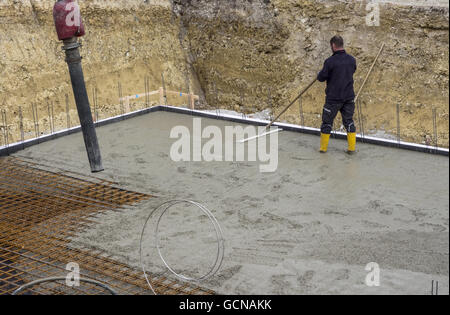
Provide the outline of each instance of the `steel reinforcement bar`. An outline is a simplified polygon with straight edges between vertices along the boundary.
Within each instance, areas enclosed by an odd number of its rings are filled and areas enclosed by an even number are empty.
[[[71,239],[86,229],[95,225],[101,215],[110,211],[122,211],[125,206],[129,207],[152,197],[151,196],[118,188],[114,183],[73,173],[56,171],[50,167],[13,157],[0,158],[0,294],[11,294],[20,287],[30,282],[44,278],[64,276],[68,274],[66,267],[69,263],[77,263],[80,267],[80,274],[83,278],[95,280],[105,284],[120,294],[129,294],[138,295],[153,294],[146,281],[143,272],[138,268],[131,267],[112,258],[105,253],[95,249],[81,247],[73,245]],[[26,289],[20,294],[72,294],[110,294],[105,288],[88,282],[83,282],[77,287],[67,287],[63,281],[41,283]],[[151,276],[157,294],[214,294],[214,292],[174,280],[163,274]]]

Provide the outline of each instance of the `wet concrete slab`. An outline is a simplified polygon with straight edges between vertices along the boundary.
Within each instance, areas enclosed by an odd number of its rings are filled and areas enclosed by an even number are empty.
[[[319,137],[291,132],[278,133],[279,159],[277,172],[261,174],[258,162],[173,162],[169,151],[176,139],[169,139],[173,126],[185,126],[192,129],[193,116],[163,112],[150,114],[98,128],[98,134],[106,171],[95,176],[118,182],[124,188],[154,195],[153,199],[122,213],[112,213],[103,217],[101,224],[79,236],[74,242],[103,249],[131,265],[139,266],[139,238],[145,219],[155,207],[167,200],[186,199],[199,201],[210,209],[222,226],[226,243],[224,264],[220,272],[202,285],[225,294],[430,294],[432,280],[440,281],[440,293],[448,293],[449,255],[449,159],[447,157],[359,143],[357,156],[349,156],[344,153],[347,144],[343,140],[331,139],[329,153],[324,155],[317,153]],[[207,218],[192,209],[179,207],[166,216],[160,227],[167,261],[177,270],[184,273],[202,274],[207,271],[215,256],[214,234]],[[74,134],[29,148],[16,154],[45,164],[89,175],[89,167],[81,134]],[[373,261],[381,267],[380,287],[369,287],[364,283],[368,272],[364,268]],[[224,127],[234,123],[202,118],[202,125]],[[149,269],[160,267],[159,258],[148,252]],[[145,240],[144,247],[154,250],[153,240]]]

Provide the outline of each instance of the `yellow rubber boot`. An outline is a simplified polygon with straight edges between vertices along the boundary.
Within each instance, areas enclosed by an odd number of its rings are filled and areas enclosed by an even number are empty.
[[[330,138],[330,134],[325,134],[321,133],[320,146],[320,152],[322,153],[326,153],[328,149],[329,140]]]
[[[348,141],[348,149],[347,153],[352,154],[356,152],[356,133],[348,133],[348,137],[347,135]]]

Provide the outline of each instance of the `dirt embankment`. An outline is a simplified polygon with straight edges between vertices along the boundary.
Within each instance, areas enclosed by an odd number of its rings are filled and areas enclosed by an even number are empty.
[[[145,91],[144,76],[150,77],[150,90],[157,90],[161,84],[161,72],[165,73],[167,84],[173,90],[189,89],[202,96],[203,107],[234,109],[238,111],[258,111],[269,107],[268,93],[275,108],[283,107],[316,73],[329,53],[328,40],[337,32],[346,39],[348,51],[357,58],[359,67],[356,77],[356,89],[360,86],[381,44],[386,42],[386,47],[361,97],[366,131],[378,131],[396,134],[396,104],[402,105],[400,118],[402,139],[419,143],[433,136],[432,109],[437,108],[439,144],[448,147],[449,73],[448,7],[416,7],[380,4],[380,27],[366,26],[366,1],[310,0],[237,0],[223,1],[178,0],[120,1],[79,0],[88,33],[83,40],[83,62],[89,93],[97,86],[101,118],[119,113],[117,84],[122,83],[124,96]],[[17,140],[18,128],[18,107],[23,106],[27,136],[33,136],[31,102],[39,105],[42,130],[48,130],[47,102],[55,102],[56,124],[62,127],[66,124],[64,94],[68,92],[72,100],[64,56],[54,30],[51,10],[54,0],[2,0],[0,4],[0,102],[8,110],[11,138]],[[324,84],[318,84],[302,99],[306,125],[318,127],[324,96]],[[282,119],[300,124],[299,107],[295,106]],[[71,100],[72,121],[76,121],[76,110]],[[174,98],[171,103],[182,102]]]
[[[172,14],[171,1],[142,1],[134,0],[120,1],[80,0],[79,2],[87,33],[82,40],[83,65],[89,96],[93,96],[93,88],[97,87],[101,119],[120,112],[118,97],[118,82],[122,85],[123,95],[131,95],[145,92],[145,76],[149,77],[151,90],[157,90],[161,85],[161,73],[164,72],[167,85],[176,90],[187,90],[187,83],[193,91],[200,89],[186,66],[185,58],[186,54],[180,46],[178,18]],[[72,126],[78,122],[65,57],[55,32],[52,14],[54,0],[28,0],[18,1],[2,0],[0,4],[0,106],[7,109],[10,135],[10,142],[20,139],[18,127],[19,105],[23,111],[26,137],[34,137],[34,128],[31,103],[36,103],[39,110],[40,132],[50,131],[47,102],[54,102],[55,128],[66,128],[65,94],[69,92],[71,119]],[[158,96],[151,99],[158,102]]]
[[[361,97],[366,130],[379,130],[396,135],[396,103],[401,105],[401,129],[402,139],[422,143],[424,137],[433,135],[432,108],[437,108],[440,145],[448,146],[448,78],[449,74],[448,61],[448,7],[415,7],[380,4],[380,27],[370,27],[366,25],[366,1],[360,1],[278,0],[230,1],[193,1],[177,0],[176,9],[183,18],[194,58],[193,63],[210,104],[216,103],[214,84],[218,91],[218,105],[240,111],[251,110],[260,110],[267,107],[269,90],[276,108],[285,106],[292,97],[316,75],[326,57],[330,55],[328,40],[336,33],[341,34],[347,42],[347,50],[357,58],[359,67],[356,77],[357,90],[383,42],[387,44],[381,58],[365,88]],[[320,116],[324,99],[324,84],[317,84],[303,99],[306,125],[320,127]],[[295,106],[283,119],[300,124],[299,106]]]

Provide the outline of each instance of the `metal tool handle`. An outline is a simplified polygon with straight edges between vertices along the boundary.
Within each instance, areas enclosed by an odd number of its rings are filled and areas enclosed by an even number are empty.
[[[357,102],[368,79],[375,65],[385,46],[385,43],[383,43],[376,57],[363,82],[360,88],[354,101],[355,103]]]
[[[269,129],[284,113],[304,94],[314,85],[317,80],[317,78],[315,78],[306,88],[302,90],[302,91],[287,107],[275,118],[274,118],[272,122],[266,126],[266,129]]]

